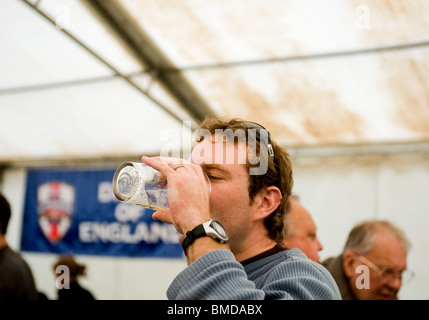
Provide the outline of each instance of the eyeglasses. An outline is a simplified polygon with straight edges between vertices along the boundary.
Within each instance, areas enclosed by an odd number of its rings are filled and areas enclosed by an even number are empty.
[[[378,277],[383,281],[387,282],[397,278],[401,279],[402,283],[402,284],[406,284],[410,282],[414,276],[414,272],[410,270],[406,270],[398,271],[388,267],[380,267],[375,264],[363,256],[358,256],[358,260],[359,259],[363,262],[370,268],[377,273]]]
[[[255,138],[259,143],[263,143],[266,147],[271,158],[274,162],[274,152],[270,136],[270,133],[266,128],[259,124],[255,122],[254,122],[249,121],[244,124],[246,125],[248,129],[255,129],[256,134]],[[261,139],[261,130],[265,130],[263,131],[267,133],[267,139],[264,139],[264,136],[262,137],[263,139]]]

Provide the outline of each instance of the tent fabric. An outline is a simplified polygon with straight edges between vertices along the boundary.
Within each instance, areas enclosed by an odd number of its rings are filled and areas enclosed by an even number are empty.
[[[242,118],[262,123],[282,145],[293,147],[427,143],[429,139],[429,79],[429,41],[427,37],[429,5],[427,1],[353,1],[331,0],[322,5],[317,1],[237,0],[200,2],[195,0],[170,1],[126,0],[106,1],[40,0],[7,0],[0,3],[1,39],[0,116],[4,124],[0,129],[0,164],[43,159],[79,159],[114,158],[122,155],[159,154],[164,144],[165,130],[183,133],[183,120],[191,131],[200,122],[190,110],[199,108],[192,98],[192,94],[198,95],[207,106],[203,113],[209,111],[222,116]],[[130,35],[146,34],[147,38],[139,50],[144,51],[148,40],[168,60],[170,64],[149,65],[121,34],[125,30]],[[117,30],[106,15],[107,10],[122,12],[127,29]],[[181,88],[191,89],[190,98],[184,102],[176,97]],[[162,80],[179,78],[176,93]]]

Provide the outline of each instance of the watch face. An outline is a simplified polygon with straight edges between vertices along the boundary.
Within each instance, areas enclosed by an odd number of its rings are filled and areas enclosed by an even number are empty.
[[[212,220],[211,224],[209,225],[220,235],[225,238],[227,237],[226,233],[223,227],[220,223],[215,220]]]

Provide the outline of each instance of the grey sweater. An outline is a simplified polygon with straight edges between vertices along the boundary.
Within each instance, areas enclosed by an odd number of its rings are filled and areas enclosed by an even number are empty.
[[[312,300],[340,300],[341,296],[334,280],[329,272],[321,265],[309,259],[298,249],[285,250],[243,266],[237,261],[230,250],[215,250],[201,257],[186,268],[175,278],[167,291],[167,297],[172,300],[278,300],[285,299]]]

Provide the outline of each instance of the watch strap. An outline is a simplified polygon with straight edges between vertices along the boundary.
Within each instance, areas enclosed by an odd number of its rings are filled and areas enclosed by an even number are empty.
[[[206,233],[203,224],[201,224],[197,226],[191,231],[186,232],[186,236],[182,243],[182,247],[186,255],[186,251],[190,244],[191,245],[194,241],[194,240],[201,237],[206,236]]]

